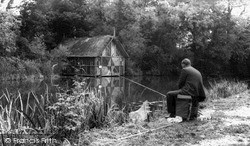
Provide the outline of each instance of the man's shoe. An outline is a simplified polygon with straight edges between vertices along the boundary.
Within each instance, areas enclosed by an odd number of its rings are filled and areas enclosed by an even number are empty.
[[[182,118],[182,122],[187,122],[189,120],[186,118]]]
[[[171,118],[175,118],[177,116],[174,114],[170,114],[170,116]]]
[[[176,116],[176,115],[171,113],[170,115],[165,117],[166,119],[171,118],[175,118]]]
[[[191,118],[188,120],[193,121],[197,120],[197,117],[189,117]]]

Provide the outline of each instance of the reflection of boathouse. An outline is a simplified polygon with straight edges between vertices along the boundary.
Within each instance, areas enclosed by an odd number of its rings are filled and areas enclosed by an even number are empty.
[[[103,96],[103,97],[107,97],[110,99],[108,100],[113,100],[114,103],[115,101],[115,100],[123,95],[125,90],[125,79],[120,77],[102,77],[100,78],[89,78],[85,81],[88,83],[89,83],[89,87],[98,87],[101,92]]]
[[[88,87],[93,89],[99,93],[101,93],[102,97],[104,97],[104,102],[107,104],[105,105],[110,107],[114,104],[118,105],[120,109],[124,109],[126,111],[137,110],[146,100],[150,102],[151,110],[162,110],[164,105],[163,106],[163,101],[166,97],[164,96],[137,84],[123,77],[95,77],[97,78],[91,77],[84,77],[85,83],[86,81]],[[107,107],[104,109],[107,110]]]
[[[91,38],[82,38],[77,40],[74,44],[69,47],[70,54],[68,57],[69,63],[69,67],[65,73],[66,74],[89,76],[117,76],[124,75],[125,73],[125,59],[129,56],[120,42],[117,38],[109,35],[105,35],[107,36],[99,36]]]
[[[105,113],[107,113],[108,109],[115,105],[121,109],[125,107],[127,103],[126,104],[125,89],[125,78],[115,76],[117,77],[84,77],[84,82],[87,83],[86,86],[93,91],[97,91],[99,95],[101,95],[102,98],[103,96],[104,108]]]

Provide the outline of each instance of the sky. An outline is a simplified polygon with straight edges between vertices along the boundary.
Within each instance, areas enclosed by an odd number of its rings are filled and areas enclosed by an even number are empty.
[[[248,0],[243,0],[244,4],[238,4],[236,3],[233,5],[234,7],[232,11],[232,14],[236,16],[239,16],[244,9],[244,11],[243,15],[241,15],[241,17],[246,18],[250,17],[250,1]]]

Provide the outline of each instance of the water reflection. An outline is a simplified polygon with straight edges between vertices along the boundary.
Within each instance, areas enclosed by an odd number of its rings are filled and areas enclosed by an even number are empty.
[[[0,85],[0,91],[4,91],[9,90],[7,91],[13,94],[15,94],[19,91],[21,93],[25,93],[23,94],[28,93],[34,91],[38,91],[40,89],[41,81],[38,80],[33,82],[26,81],[28,82],[14,81],[9,81],[1,82]]]
[[[0,84],[0,90],[3,91],[9,90],[7,91],[15,95],[19,91],[23,98],[23,100],[27,98],[29,93],[32,92],[38,95],[44,95],[45,93],[49,93],[51,98],[50,100],[55,100],[53,95],[57,92],[66,92],[70,93],[74,87],[74,81],[85,82],[87,88],[99,91],[100,95],[101,93],[105,100],[108,106],[116,102],[120,109],[124,109],[127,111],[135,110],[139,108],[139,106],[146,100],[150,101],[148,102],[163,101],[164,97],[160,94],[152,91],[140,85],[130,81],[123,77],[95,77],[97,78],[91,77],[62,77],[55,80],[51,80],[28,82],[5,82]],[[142,77],[130,77],[128,78],[143,85],[151,88],[163,94],[165,94],[170,90],[176,89],[176,83],[177,77],[146,77],[140,76]],[[152,108],[155,110],[163,108],[162,102],[157,102],[154,104],[152,104]]]
[[[76,77],[72,78],[61,78],[60,80],[54,81],[54,84],[66,90],[70,90],[70,89],[74,88],[74,81],[86,82],[88,88],[91,88],[100,92],[104,98],[106,103],[109,105],[116,103],[120,109],[125,109],[126,111],[137,110],[141,104],[146,100],[150,102],[155,102],[152,105],[153,110],[162,109],[163,105],[162,101],[163,101],[164,97],[163,95],[148,89],[140,85],[130,81],[123,77],[95,77],[97,78],[89,77]],[[162,77],[130,77],[132,80],[142,84],[143,85],[151,88],[161,93],[166,94],[170,90],[176,89],[176,82],[177,78],[173,77],[172,78]]]

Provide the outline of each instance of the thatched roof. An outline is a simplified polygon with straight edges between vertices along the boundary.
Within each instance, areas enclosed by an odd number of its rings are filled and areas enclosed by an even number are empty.
[[[103,51],[109,44],[112,40],[117,46],[117,48],[121,54],[122,55],[125,57],[128,57],[128,55],[124,48],[120,42],[117,38],[109,35],[104,35],[106,36],[98,36],[90,38],[81,38],[76,40],[78,41],[72,40],[73,41],[74,41],[72,46],[72,41],[67,43],[71,45],[69,45],[69,49],[70,53],[69,57],[96,57],[101,56]]]

